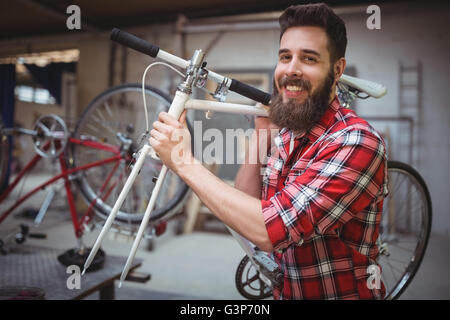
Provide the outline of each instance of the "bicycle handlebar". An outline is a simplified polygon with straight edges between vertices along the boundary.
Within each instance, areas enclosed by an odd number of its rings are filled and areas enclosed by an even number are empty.
[[[265,105],[270,105],[271,95],[267,93],[253,87],[249,85],[239,81],[235,79],[231,79],[231,83],[229,87],[230,90],[253,100],[261,103]]]
[[[110,39],[123,45],[131,48],[135,50],[148,55],[154,58],[156,58],[160,49],[159,47],[151,44],[146,41],[131,34],[120,30],[116,28],[114,28],[111,33]]]
[[[114,28],[111,33],[110,39],[123,45],[131,48],[137,51],[148,55],[154,58],[159,58],[173,64],[185,69],[189,66],[189,62],[183,59],[162,50],[157,46],[153,45],[142,39],[124,31]],[[214,72],[208,70],[208,79],[215,81],[218,83],[224,83],[228,89],[253,100],[261,103],[268,106],[270,103],[271,95],[265,92],[239,81],[234,79],[230,79]]]

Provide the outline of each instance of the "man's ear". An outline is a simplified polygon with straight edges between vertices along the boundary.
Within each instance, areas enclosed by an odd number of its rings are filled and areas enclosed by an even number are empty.
[[[334,77],[336,81],[341,77],[344,72],[346,64],[346,61],[344,57],[341,57],[335,62],[334,67]]]

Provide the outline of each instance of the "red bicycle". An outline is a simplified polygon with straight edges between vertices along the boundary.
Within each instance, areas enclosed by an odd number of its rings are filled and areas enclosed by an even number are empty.
[[[75,235],[78,240],[78,245],[59,257],[59,261],[65,265],[77,264],[81,266],[89,250],[83,245],[82,236],[97,220],[104,221],[110,213],[118,194],[122,189],[137,157],[135,153],[139,150],[146,137],[138,133],[146,132],[143,128],[142,86],[137,84],[127,84],[112,88],[102,93],[92,101],[84,111],[75,127],[74,133],[70,133],[63,119],[53,114],[45,115],[38,119],[32,130],[21,128],[7,128],[0,121],[0,179],[1,185],[6,185],[0,193],[0,224],[20,205],[38,192],[59,181],[63,181]],[[159,160],[148,159],[143,167],[127,199],[122,206],[115,220],[116,230],[133,234],[141,222],[154,185],[154,178],[161,171],[162,164]],[[171,174],[164,185],[164,197],[158,200],[157,209],[152,217],[147,237],[152,237],[155,233],[162,232],[165,221],[179,209],[183,199],[187,195],[188,187],[175,175]],[[22,170],[9,183],[4,183],[8,165],[8,135],[24,134],[32,137],[36,154]],[[60,172],[17,199],[12,205],[6,206],[5,201],[19,183],[36,165],[41,159],[57,159],[60,168]],[[148,108],[148,117],[153,120],[162,111],[168,110],[171,100],[162,92],[156,88],[146,87],[146,97]],[[83,213],[79,214],[74,198],[74,187],[79,189],[87,205]],[[39,221],[47,210],[55,194],[51,187],[48,192],[39,211]],[[103,251],[90,270],[96,269],[102,265]]]

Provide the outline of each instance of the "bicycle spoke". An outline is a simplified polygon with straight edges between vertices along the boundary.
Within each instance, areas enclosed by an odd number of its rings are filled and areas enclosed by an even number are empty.
[[[87,126],[88,127],[93,131],[95,132],[102,133],[102,132],[98,127],[93,125],[94,124],[88,123]]]
[[[405,240],[401,239],[403,240],[397,240],[396,243],[406,243],[404,244],[411,243],[415,244],[419,241],[417,240]],[[397,244],[393,244],[391,245],[395,245]]]
[[[389,269],[390,270],[395,281],[395,282],[399,282],[398,281],[396,274],[394,273],[394,269],[399,271],[401,274],[401,270],[398,269],[393,267],[389,261],[384,262],[388,265]],[[384,267],[383,272],[385,269]]]
[[[116,134],[117,133],[113,131],[109,126],[105,126],[101,119],[98,118],[93,115],[92,114],[92,119],[100,126],[104,128],[114,137]]]
[[[407,178],[403,176],[400,181],[398,178],[395,180],[393,190],[400,190],[400,187],[404,182]]]
[[[112,114],[111,108],[106,100],[103,104],[104,107],[108,114],[111,119],[114,119],[113,112]]]
[[[410,259],[408,259],[405,261],[395,258],[391,257],[389,257],[389,261],[395,262],[398,263],[405,264],[410,262]]]
[[[96,110],[96,114],[98,115],[101,120],[101,123],[106,123],[107,121],[103,115],[103,113],[102,113],[100,108],[97,108]]]

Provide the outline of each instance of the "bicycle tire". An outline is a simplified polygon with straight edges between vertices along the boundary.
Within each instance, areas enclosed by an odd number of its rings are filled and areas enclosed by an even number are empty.
[[[422,261],[427,247],[432,225],[432,206],[430,194],[424,179],[416,170],[409,165],[398,161],[388,161],[389,189],[389,195],[385,198],[382,219],[380,226],[379,244],[380,252],[378,261],[382,271],[382,280],[386,287],[385,300],[398,299],[412,281],[418,270]],[[420,199],[420,203],[412,209],[413,199]],[[404,266],[399,265],[404,261]]]
[[[103,92],[91,101],[82,114],[75,128],[74,137],[79,139],[89,137],[94,140],[119,146],[116,136],[118,131],[124,134],[133,141],[129,151],[129,156],[138,151],[143,143],[141,134],[145,132],[144,109],[142,104],[142,86],[138,84],[126,84],[113,87]],[[77,185],[87,204],[94,203],[96,214],[102,219],[106,220],[111,211],[116,199],[131,171],[131,164],[136,161],[131,157],[127,163],[123,158],[119,165],[123,177],[115,177],[118,184],[114,189],[114,196],[107,199],[102,199],[104,191],[98,181],[105,181],[106,177],[111,171],[111,165],[105,165],[81,172],[76,179]],[[140,224],[151,195],[154,185],[152,179],[158,176],[163,163],[148,156],[139,174],[115,219],[115,224]],[[154,209],[149,220],[150,225],[175,213],[187,194],[188,187],[182,180],[169,170]],[[149,120],[150,125],[157,117],[160,111],[167,111],[170,106],[171,100],[167,95],[158,89],[147,85],[145,89]],[[71,149],[74,167],[98,160],[106,156],[105,152],[99,151],[92,152],[77,144],[73,144]],[[95,130],[97,125],[110,128],[102,128]],[[168,195],[171,186],[175,189]],[[136,132],[130,132],[133,125]],[[119,114],[120,118],[114,117]]]

